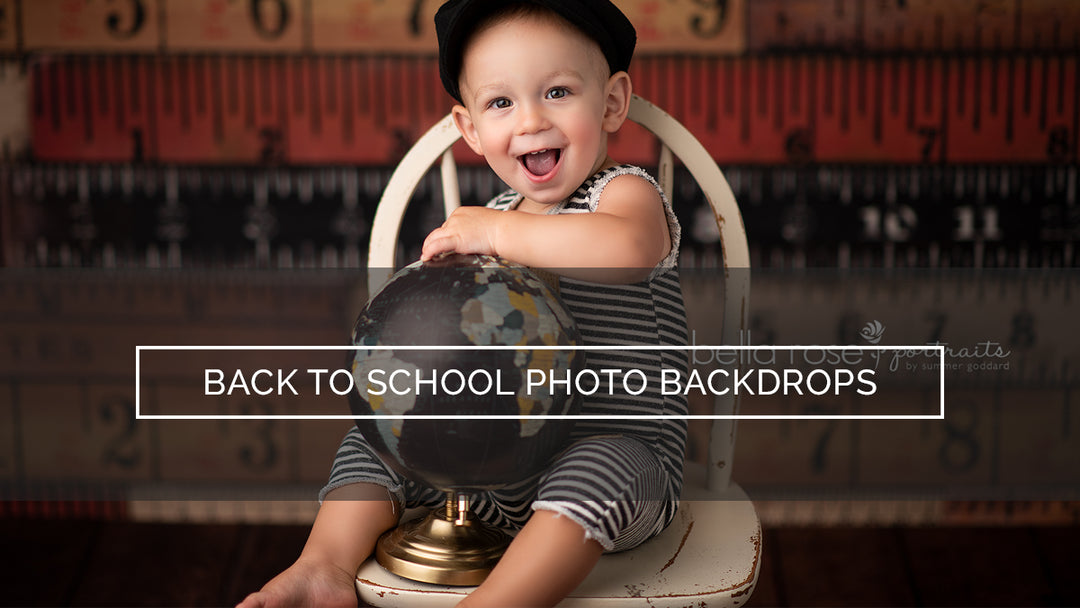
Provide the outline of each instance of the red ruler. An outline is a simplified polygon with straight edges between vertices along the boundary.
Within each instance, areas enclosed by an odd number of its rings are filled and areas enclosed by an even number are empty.
[[[641,57],[632,68],[635,90],[681,119],[721,163],[855,162],[860,163],[1068,163],[1076,161],[1080,102],[1077,55],[866,57],[777,55],[741,58],[693,57]],[[196,55],[167,57],[81,56],[38,60],[31,68],[32,149],[35,160],[69,162],[261,163],[394,165],[414,139],[448,112],[451,102],[439,84],[435,61],[422,57],[267,57]],[[627,162],[650,162],[653,148],[643,133],[627,128],[613,143],[613,156]],[[462,160],[478,161],[463,151]]]

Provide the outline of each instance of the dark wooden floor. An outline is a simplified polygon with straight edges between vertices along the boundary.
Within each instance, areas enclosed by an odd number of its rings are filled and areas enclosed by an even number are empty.
[[[784,527],[765,530],[763,569],[750,606],[1080,606],[1080,527],[914,528],[844,528]],[[14,606],[222,606],[231,605],[293,561],[307,536],[306,526],[160,524],[44,519],[0,519],[0,543],[6,556],[0,571],[0,604]]]

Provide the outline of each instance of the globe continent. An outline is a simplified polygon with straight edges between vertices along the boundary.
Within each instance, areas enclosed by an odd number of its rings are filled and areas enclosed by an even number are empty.
[[[357,319],[352,336],[351,366],[356,388],[350,395],[350,406],[360,432],[387,463],[403,475],[441,489],[492,489],[537,474],[563,446],[573,425],[573,419],[546,419],[534,415],[576,414],[580,408],[580,396],[562,385],[536,379],[575,378],[584,365],[585,352],[572,348],[583,344],[572,318],[550,287],[527,268],[491,256],[454,255],[423,263],[417,262],[397,272],[369,302]],[[453,347],[517,346],[521,349],[449,349]],[[446,415],[451,419],[422,419],[416,415]],[[387,381],[393,371],[401,370],[393,387]],[[533,346],[566,347],[552,350],[533,350]],[[491,415],[510,415],[508,419],[478,418]],[[416,385],[416,377],[437,383]],[[431,347],[413,350],[402,346]]]

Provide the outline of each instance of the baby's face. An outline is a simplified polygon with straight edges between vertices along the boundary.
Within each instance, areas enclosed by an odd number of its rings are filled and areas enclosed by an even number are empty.
[[[598,46],[575,29],[552,18],[520,17],[501,22],[474,35],[464,55],[461,77],[461,90],[467,117],[463,131],[473,129],[473,137],[465,136],[474,150],[483,155],[490,166],[507,185],[533,202],[549,205],[564,200],[604,164],[607,158],[607,133],[604,120],[608,83],[608,66]]]

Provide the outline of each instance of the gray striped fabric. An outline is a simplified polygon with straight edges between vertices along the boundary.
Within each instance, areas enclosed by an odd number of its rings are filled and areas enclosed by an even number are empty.
[[[526,522],[533,509],[553,510],[581,524],[587,537],[597,540],[610,552],[634,547],[662,530],[674,516],[682,484],[682,467],[686,443],[686,419],[630,419],[578,420],[572,435],[572,443],[541,476],[473,497],[473,508],[479,519],[516,530]],[[685,378],[688,367],[688,335],[677,266],[680,230],[667,198],[661,191],[671,233],[672,251],[643,282],[629,285],[606,285],[559,277],[559,292],[588,345],[650,345],[675,347],[661,351],[605,350],[587,351],[587,366],[594,370],[621,370],[615,374],[597,373],[602,381],[595,393],[585,398],[583,413],[611,415],[683,415],[688,411],[685,397],[660,393],[660,369],[676,369]],[[320,500],[330,490],[349,483],[366,482],[384,486],[408,507],[423,506],[438,507],[445,499],[440,491],[401,478],[382,463],[355,428],[346,435],[335,460],[328,485],[320,492]],[[550,213],[588,213],[596,210],[604,187],[615,177],[634,174],[657,186],[654,179],[638,167],[623,165],[598,172],[565,201],[553,207]],[[637,396],[629,393],[620,380],[626,370],[639,370],[647,376],[646,390]],[[522,198],[511,190],[487,203],[494,209],[513,209]],[[638,381],[629,387],[636,392]],[[611,387],[604,380],[614,378]]]

